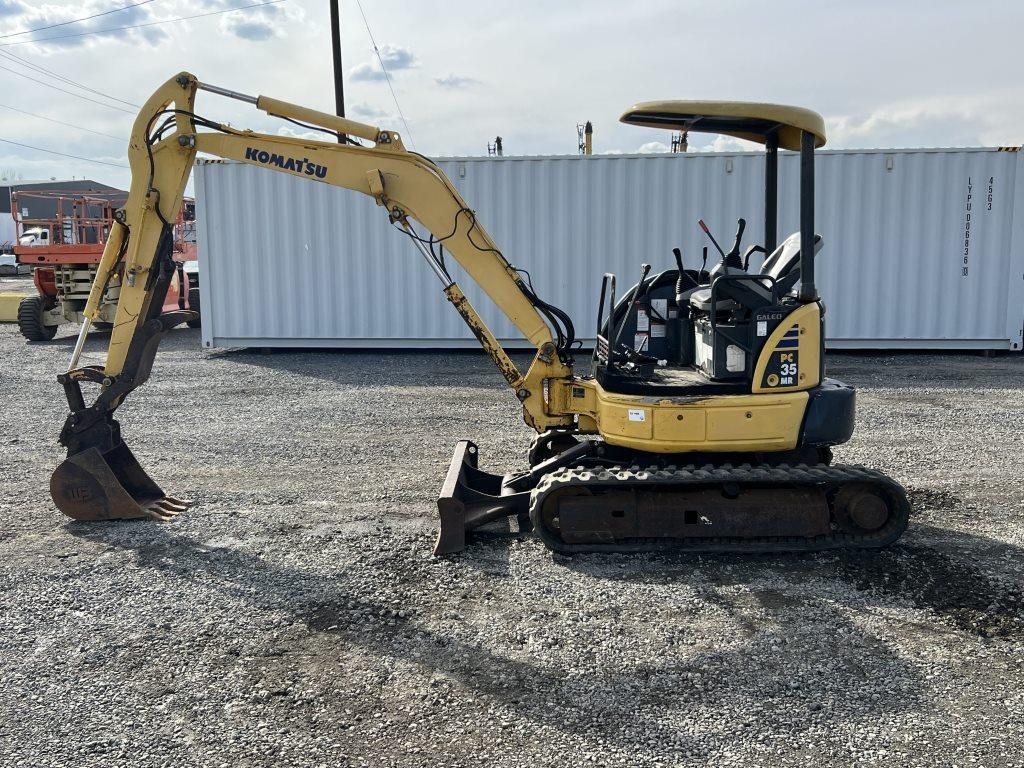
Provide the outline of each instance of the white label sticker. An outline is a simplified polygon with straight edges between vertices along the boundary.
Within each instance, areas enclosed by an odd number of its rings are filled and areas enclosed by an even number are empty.
[[[637,313],[637,321],[636,330],[638,333],[645,332],[649,329],[649,322],[650,324],[649,316],[646,310],[642,308],[638,308]]]
[[[758,337],[762,337],[767,335],[767,321],[758,321],[757,326],[756,333]]]
[[[636,422],[645,422],[646,418],[646,414],[644,409],[628,409],[628,420]]]
[[[642,351],[647,345],[648,335],[644,333],[639,333],[635,335],[634,345],[634,349],[638,351]]]
[[[652,338],[662,338],[666,336],[666,325],[663,323],[652,322],[651,327],[651,332],[650,334]]]
[[[651,303],[653,312],[662,318],[666,318],[668,310],[668,298],[663,298],[661,299],[652,299]]]

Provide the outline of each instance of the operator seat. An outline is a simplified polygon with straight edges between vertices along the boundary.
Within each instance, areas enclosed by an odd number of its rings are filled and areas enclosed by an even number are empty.
[[[708,274],[708,281],[702,285],[698,284],[690,278],[689,282],[693,284],[683,289],[683,284],[677,282],[676,305],[681,308],[687,306],[692,296],[698,291],[702,290],[705,285],[709,285],[718,276],[723,275],[746,274],[742,266],[737,266],[732,264],[728,264],[721,260]]]
[[[799,280],[800,273],[801,235],[797,232],[789,236],[767,257],[762,266],[760,276],[773,278],[779,296],[785,295]],[[690,296],[690,305],[692,309],[708,313],[711,309],[711,287],[694,290]],[[767,280],[751,280],[744,282],[744,286],[757,293],[763,293],[766,303],[770,302],[772,293],[772,283]],[[730,311],[738,308],[738,303],[731,299],[717,301],[717,311]],[[819,252],[822,246],[822,237],[816,234],[814,241],[815,255]]]

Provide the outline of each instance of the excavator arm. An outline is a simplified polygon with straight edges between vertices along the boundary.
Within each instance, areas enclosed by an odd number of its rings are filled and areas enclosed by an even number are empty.
[[[174,516],[185,504],[168,496],[148,477],[122,440],[114,412],[129,393],[148,379],[160,339],[173,327],[195,316],[187,310],[162,313],[164,297],[175,272],[171,256],[172,229],[197,152],[231,159],[370,195],[384,208],[385,215],[411,239],[442,284],[444,294],[466,322],[522,402],[525,422],[538,431],[573,425],[573,416],[566,406],[571,379],[571,323],[562,312],[540,300],[501,253],[448,178],[433,161],[405,149],[399,134],[263,96],[252,97],[201,83],[186,72],[167,81],[147,100],[134,124],[128,152],[132,178],[127,204],[119,211],[98,268],[68,372],[59,376],[71,410],[60,436],[69,454],[51,478],[51,495],[60,510],[80,520]],[[238,130],[196,114],[195,101],[199,89],[251,103],[266,114],[329,133],[332,141],[319,141]],[[526,373],[520,372],[451,277],[440,249],[446,250],[537,350]],[[78,366],[83,345],[108,282],[118,275],[122,285],[106,359],[102,366]],[[101,388],[94,401],[87,406],[81,385],[91,383]],[[416,228],[417,223],[427,231],[425,238]],[[348,137],[373,143],[369,147]]]

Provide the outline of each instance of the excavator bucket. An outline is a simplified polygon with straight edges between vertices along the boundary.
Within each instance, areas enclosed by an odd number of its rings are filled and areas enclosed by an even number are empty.
[[[171,519],[188,507],[187,503],[166,495],[142,468],[125,443],[119,442],[113,449],[104,452],[94,446],[69,456],[52,475],[50,485],[51,495],[58,508],[71,518],[81,521],[97,521],[121,519],[147,518],[163,521]]]

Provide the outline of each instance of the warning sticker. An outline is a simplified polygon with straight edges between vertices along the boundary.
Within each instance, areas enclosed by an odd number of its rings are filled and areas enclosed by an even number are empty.
[[[648,339],[648,334],[644,333],[635,333],[634,348],[637,351],[642,351],[646,347]]]
[[[646,413],[644,409],[628,409],[628,420],[636,422],[646,422]]]
[[[651,330],[650,334],[652,338],[664,338],[666,335],[666,327],[665,323],[651,322]]]
[[[767,321],[757,321],[756,334],[759,338],[767,335]]]
[[[661,318],[666,318],[668,311],[668,298],[662,298],[660,299],[652,299],[651,302],[652,312]]]
[[[649,330],[650,318],[645,308],[638,308],[637,313],[637,319],[636,330],[638,334]]]

